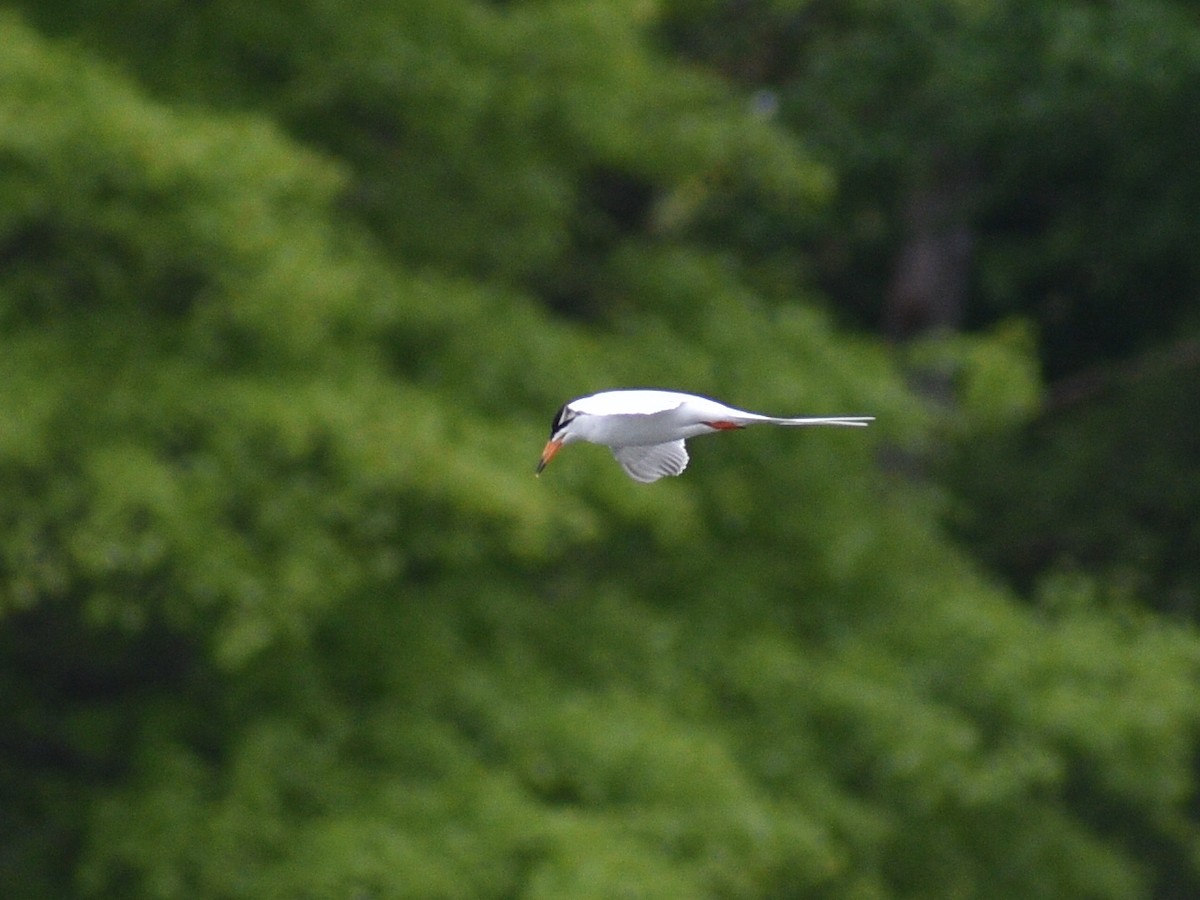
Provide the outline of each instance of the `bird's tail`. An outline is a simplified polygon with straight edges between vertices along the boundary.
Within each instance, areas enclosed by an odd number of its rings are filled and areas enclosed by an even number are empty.
[[[821,426],[825,425],[842,426],[864,427],[874,420],[874,416],[842,416],[840,417],[817,417],[787,418],[765,417],[761,421],[765,423],[784,426]]]

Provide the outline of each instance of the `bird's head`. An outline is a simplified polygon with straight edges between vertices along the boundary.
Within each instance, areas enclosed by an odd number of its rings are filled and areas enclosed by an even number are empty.
[[[549,439],[543,450],[535,473],[539,475],[550,461],[565,444],[578,440],[579,436],[571,426],[579,415],[569,403],[563,405],[555,415],[552,425]]]

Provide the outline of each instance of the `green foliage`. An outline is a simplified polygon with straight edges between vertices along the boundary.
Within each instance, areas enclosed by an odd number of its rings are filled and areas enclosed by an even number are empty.
[[[1038,411],[1042,396],[1041,378],[1036,361],[1036,346],[1028,324],[1009,320],[984,333],[962,334],[938,334],[913,342],[905,351],[916,379],[947,386],[940,393],[953,398],[954,414],[964,422],[967,437],[981,430],[993,432],[1027,423]]]
[[[808,209],[827,193],[828,175],[717,80],[697,69],[684,69],[653,52],[647,30],[649,6],[618,0],[603,3],[487,4],[469,0],[443,0],[434,12],[427,0],[385,0],[359,5],[351,17],[340,4],[321,0],[248,7],[234,0],[172,7],[170,27],[161,22],[162,12],[139,2],[80,2],[30,6],[29,13],[55,29],[85,27],[87,38],[173,94],[218,105],[265,110],[303,138],[335,154],[353,169],[344,205],[408,260],[535,286],[567,310],[594,316],[625,293],[604,274],[603,256],[630,231],[683,229],[697,214],[697,204],[719,206],[735,193],[749,193],[760,202]],[[177,45],[165,53],[158,37],[166,31]]]
[[[737,242],[625,224],[599,248],[560,250],[555,234],[592,234],[586,184],[598,165],[650,184],[655,202],[700,181],[701,206],[744,201],[750,218],[812,194],[822,177],[783,133],[737,106],[722,86],[655,53],[638,5],[521,4],[503,9],[463,2],[370,4],[357,19],[331,4],[270,7],[186,4],[164,47],[139,46],[123,76],[100,64],[165,14],[157,5],[75,3],[37,10],[41,28],[81,31],[69,46],[9,17],[0,19],[0,257],[0,400],[9,426],[0,431],[0,694],[0,827],[0,885],[14,897],[568,896],[1143,897],[1167,874],[1194,885],[1192,796],[1198,647],[1191,631],[1082,604],[1030,610],[984,579],[941,533],[937,498],[882,471],[880,447],[927,445],[933,419],[905,389],[889,350],[846,334],[739,257]],[[531,472],[550,412],[566,397],[625,382],[684,386],[778,412],[872,412],[881,418],[870,432],[749,433],[696,444],[688,477],[646,489],[628,482],[599,447],[572,448],[538,481]],[[590,259],[600,311],[590,325],[554,317],[527,289]],[[1028,370],[1021,340],[1002,334],[967,348],[983,385]],[[364,109],[407,132],[341,132]],[[546,202],[529,204],[521,172],[547,173]],[[985,432],[992,411],[984,402],[961,427]],[[379,179],[376,212],[364,214],[360,191]],[[1121,809],[1129,830],[1112,827],[1105,810]]]
[[[1200,500],[1200,483],[1193,473],[1200,441],[1195,424],[1200,413],[1193,392],[1181,389],[1181,376],[1174,371],[1150,372],[1110,389],[1092,402],[1062,409],[1023,430],[959,449],[947,459],[946,476],[960,500],[953,522],[988,564],[1025,591],[1053,573],[1092,572],[1107,585],[1108,602],[1119,606],[1138,598],[1161,610],[1195,618],[1200,594],[1198,539],[1192,512]]]
[[[968,324],[985,326],[1020,314],[1038,323],[1043,361],[1054,376],[1145,349],[1195,320],[1195,299],[1200,290],[1195,209],[1200,202],[1200,177],[1192,163],[1200,76],[1200,26],[1191,3],[1168,0],[1105,3],[1032,0],[865,2],[858,0],[754,0],[744,3],[671,0],[663,27],[674,46],[754,87],[769,87],[780,116],[836,174],[836,200],[812,223],[780,221],[756,249],[768,259],[812,247],[815,274],[844,310],[863,322],[878,323],[898,245],[904,236],[903,208],[910,193],[943,183],[955,184],[958,197],[946,217],[969,228],[975,250]],[[789,228],[792,241],[778,241],[778,232]]]

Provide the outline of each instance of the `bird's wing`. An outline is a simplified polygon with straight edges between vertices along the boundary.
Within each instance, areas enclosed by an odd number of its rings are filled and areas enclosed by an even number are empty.
[[[677,476],[685,470],[689,460],[684,441],[679,440],[660,444],[617,447],[612,450],[614,456],[628,475],[638,482],[649,483],[666,476]]]
[[[573,400],[568,404],[574,411],[595,415],[650,415],[675,409],[690,399],[697,399],[689,395],[677,392],[645,389],[607,391]]]

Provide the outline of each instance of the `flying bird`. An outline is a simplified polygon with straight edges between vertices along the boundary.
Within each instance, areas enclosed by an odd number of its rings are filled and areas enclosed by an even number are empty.
[[[691,394],[660,390],[639,389],[606,391],[573,400],[560,407],[553,421],[550,438],[542,452],[536,471],[538,475],[565,444],[584,441],[609,447],[620,465],[632,479],[644,483],[681,474],[690,460],[684,443],[687,438],[761,424],[788,426],[831,425],[844,426],[865,426],[875,418],[870,416],[785,418],[767,416],[730,407],[711,399]]]

